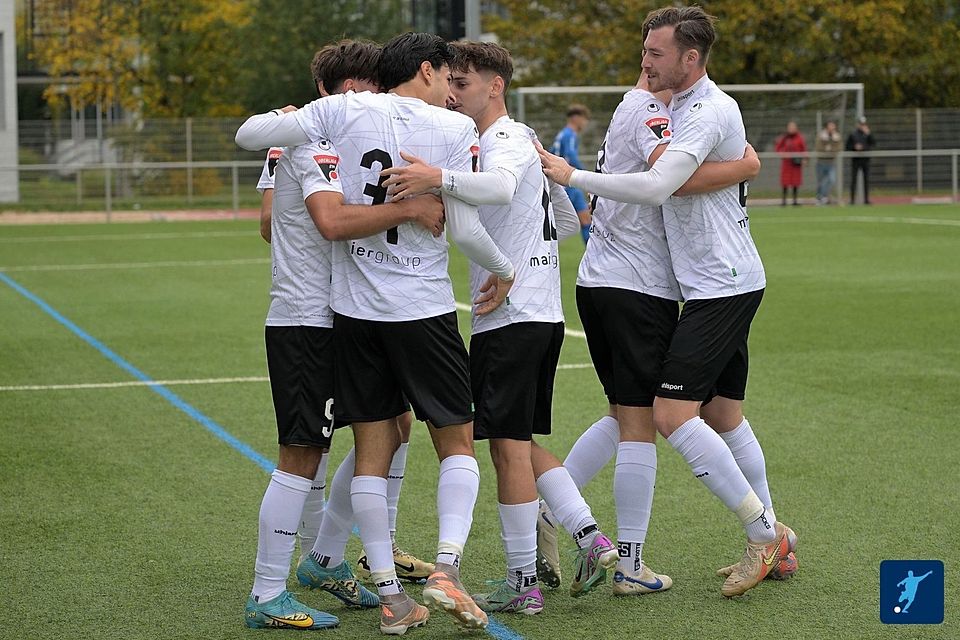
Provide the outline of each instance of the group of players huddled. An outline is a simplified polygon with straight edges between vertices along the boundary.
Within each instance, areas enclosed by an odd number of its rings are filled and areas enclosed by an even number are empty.
[[[380,45],[345,40],[320,49],[311,67],[321,98],[299,109],[290,106],[248,118],[235,137],[246,150],[270,148],[258,188],[264,193],[261,233],[271,243],[273,278],[265,338],[280,444],[280,459],[261,503],[254,585],[244,613],[247,627],[316,629],[337,626],[337,618],[300,603],[285,587],[298,534],[302,553],[296,572],[300,585],[326,590],[349,605],[380,608],[380,631],[397,636],[428,621],[429,607],[447,612],[464,628],[484,628],[491,612],[538,614],[545,605],[540,587],[561,585],[558,532],[566,529],[578,546],[571,596],[587,595],[614,569],[613,592],[627,597],[670,589],[672,578],[652,570],[641,557],[651,512],[657,464],[655,440],[658,431],[744,526],[747,547],[740,561],[721,570],[723,596],[741,595],[768,577],[785,579],[796,571],[796,534],[774,516],[762,451],[742,411],[748,369],[747,336],[766,284],[763,267],[750,234],[746,206],[747,182],[758,174],[761,163],[747,142],[739,106],[706,76],[707,57],[715,38],[714,19],[697,6],[652,11],[644,21],[642,74],[612,115],[594,172],[579,171],[541,148],[532,129],[510,118],[504,102],[514,68],[509,52],[495,43],[447,42],[433,34],[407,33]],[[610,409],[585,431],[562,463],[532,437],[550,434],[553,387],[564,331],[557,241],[578,233],[581,224],[563,186],[579,187],[593,194],[591,235],[577,275],[576,302],[593,362]],[[412,420],[411,411],[426,424],[440,462],[437,495],[439,538],[434,564],[402,551],[396,540],[396,515]],[[473,441],[488,440],[496,475],[506,575],[489,593],[471,595],[461,581],[460,564],[480,486]],[[615,456],[616,544],[601,531],[580,491]],[[448,238],[469,258],[473,322],[468,354],[459,333],[448,264]],[[327,454],[335,428],[351,425],[355,445],[336,471],[325,502]],[[357,570],[376,586],[376,594],[358,583],[344,552],[355,526],[364,548]],[[405,592],[400,580],[425,580],[422,606]]]

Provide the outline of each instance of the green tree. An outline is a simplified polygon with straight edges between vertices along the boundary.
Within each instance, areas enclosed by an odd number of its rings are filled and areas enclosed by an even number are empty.
[[[147,116],[183,117],[197,115],[242,113],[242,108],[235,98],[239,93],[233,86],[235,52],[241,48],[240,30],[249,19],[249,0],[197,0],[173,3],[163,0],[46,0],[47,16],[54,34],[36,54],[38,62],[53,77],[75,77],[78,81],[63,88],[51,85],[45,95],[53,106],[68,100],[75,109],[99,103],[106,105],[116,104]]]
[[[956,54],[960,33],[960,13],[954,0],[871,0],[838,2],[834,0],[781,0],[771,3],[757,3],[750,0],[714,0],[701,2],[705,9],[719,18],[718,39],[709,62],[711,78],[722,83],[864,82],[868,107],[943,107],[960,105],[960,66]],[[638,74],[642,55],[641,26],[648,11],[667,3],[644,0],[500,0],[510,17],[489,16],[483,27],[496,33],[519,60],[518,83],[571,85],[584,84],[632,83]]]
[[[314,0],[289,0],[282,2],[259,0],[254,7],[251,20],[245,30],[244,39],[246,44],[239,53],[243,67],[241,83],[245,90],[243,103],[247,111],[257,112],[288,104],[302,105],[316,98],[317,91],[310,72],[310,65],[314,54],[322,45],[347,37],[383,41],[408,29],[404,0],[344,0],[336,2],[318,2]]]

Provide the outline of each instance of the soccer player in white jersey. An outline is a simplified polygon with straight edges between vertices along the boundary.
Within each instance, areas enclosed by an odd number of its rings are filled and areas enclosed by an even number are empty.
[[[663,205],[664,222],[673,270],[686,300],[662,367],[652,413],[657,429],[690,465],[695,475],[740,519],[748,537],[747,547],[739,563],[719,571],[727,577],[720,592],[729,597],[745,593],[772,573],[782,576],[796,570],[795,533],[774,517],[761,449],[741,411],[747,376],[747,334],[766,285],[762,264],[749,232],[745,184],[705,194],[683,197],[671,196],[705,160],[731,160],[740,156],[746,138],[738,104],[711,82],[706,72],[707,57],[715,37],[713,18],[696,6],[682,8],[668,7],[651,12],[644,23],[644,66],[652,91],[671,90],[675,134],[669,148],[648,172],[613,175],[572,171],[545,155],[548,175],[618,201]]]
[[[405,395],[419,418],[426,420],[441,464],[438,491],[439,538],[436,571],[429,577],[422,593],[427,604],[451,613],[463,626],[485,628],[488,616],[476,606],[460,581],[459,568],[479,487],[479,469],[473,453],[473,418],[466,351],[458,332],[452,285],[447,272],[448,250],[446,240],[407,224],[359,240],[334,243],[332,307],[335,313],[336,417],[353,423],[357,464],[351,490],[354,513],[381,601],[381,630],[391,634],[426,621],[421,608],[408,597],[397,580],[387,527],[386,476],[399,439],[391,421],[403,411]],[[456,171],[468,171],[475,165],[479,136],[471,119],[443,108],[449,96],[449,64],[454,55],[446,42],[434,35],[409,33],[393,38],[383,48],[378,79],[385,94],[359,93],[321,99],[289,114],[264,114],[250,118],[237,132],[237,143],[248,149],[327,138],[337,144],[346,203],[382,203],[388,195],[380,171],[402,161],[402,151]],[[504,301],[514,278],[514,267],[481,226],[475,206],[445,195],[446,229],[467,256],[494,275],[490,296],[476,305],[479,313],[489,313]]]
[[[575,444],[563,463],[581,489],[615,455],[614,493],[617,507],[619,564],[614,576],[613,593],[620,595],[652,593],[669,589],[673,581],[667,576],[654,573],[641,559],[650,518],[657,464],[652,408],[661,364],[676,324],[679,311],[680,289],[673,274],[660,208],[656,206],[620,203],[606,198],[594,198],[593,239],[582,258],[577,283],[577,303],[592,359],[610,405],[608,413],[588,428]],[[651,95],[643,73],[634,89],[624,95],[613,116],[598,155],[597,172],[622,173],[648,170],[661,155],[674,134],[669,112],[662,100],[670,95]],[[755,177],[761,164],[749,145],[742,160],[723,163],[704,163],[679,191],[684,194],[712,191]],[[539,522],[541,565],[547,571],[557,560],[548,533],[552,522],[549,511],[543,511]]]
[[[310,69],[320,97],[355,91],[380,91],[377,82],[377,66],[381,46],[365,40],[342,40],[323,47],[315,53]],[[393,458],[388,479],[388,504],[390,533],[393,546],[394,562],[400,579],[414,581],[425,580],[434,569],[433,564],[425,562],[400,547],[396,541],[396,527],[399,499],[404,478],[413,415],[408,411],[398,417],[400,444]],[[326,479],[328,457],[325,453],[318,466],[317,475],[307,500],[298,534],[301,545],[301,561],[314,549],[324,514]],[[272,201],[276,166],[284,148],[270,147],[257,187],[262,196],[260,224],[262,237],[269,243],[271,238]],[[309,576],[312,586],[336,592],[351,584],[324,575],[321,568],[332,562],[331,567],[337,567],[342,559],[342,549],[336,543],[316,552],[321,567],[305,567],[299,577]],[[349,504],[349,479],[345,485],[330,483],[331,505],[326,510],[352,524],[352,511],[343,511]],[[338,468],[334,478],[352,478],[354,453],[351,449]],[[363,578],[370,578],[365,554],[358,559],[358,573]],[[339,531],[331,540],[346,542],[345,534]],[[332,495],[336,491],[345,491],[346,498]],[[328,530],[328,538],[334,534]]]
[[[514,72],[509,52],[493,43],[457,43],[451,88],[453,109],[472,117],[480,130],[480,172],[475,174],[442,170],[407,156],[410,165],[385,171],[391,177],[385,182],[399,197],[433,189],[479,204],[481,221],[518,269],[509,303],[486,315],[474,314],[470,349],[472,386],[476,413],[474,439],[488,439],[498,479],[499,512],[507,562],[507,578],[491,593],[473,596],[484,611],[535,614],[543,609],[543,596],[537,584],[536,531],[538,488],[580,548],[577,570],[570,592],[577,597],[590,591],[616,562],[617,554],[610,540],[599,531],[596,520],[560,461],[533,441],[533,436],[550,434],[553,385],[563,337],[563,323],[557,241],[579,231],[578,215],[562,188],[544,178],[532,141],[536,136],[530,128],[509,118],[503,97]],[[472,295],[481,299],[491,275],[475,264],[471,266]]]
[[[302,605],[285,588],[293,547],[293,534],[310,520],[314,525],[308,547],[306,535],[302,539],[305,554],[313,548],[313,556],[302,558],[297,574],[302,585],[325,589],[348,604],[374,607],[380,604],[377,596],[358,585],[342,555],[352,526],[352,510],[338,517],[338,496],[332,495],[330,516],[322,519],[315,511],[323,509],[323,486],[322,456],[329,449],[333,428],[332,312],[329,307],[331,243],[320,235],[314,218],[331,205],[325,201],[333,195],[334,205],[343,198],[337,171],[339,158],[336,148],[327,140],[283,149],[275,164],[276,217],[272,217],[271,243],[273,282],[265,332],[266,349],[280,442],[280,460],[262,501],[254,586],[245,610],[245,624],[255,628],[323,628],[337,625],[337,618]],[[439,234],[443,209],[437,201],[420,200],[380,206],[368,212],[367,207],[338,207],[343,223],[338,233],[349,234],[349,214],[360,208],[366,219],[376,218],[383,230],[412,219]],[[356,43],[344,48],[328,47],[320,52],[329,63],[345,68],[344,53],[351,53],[351,64],[369,68],[368,76],[376,73],[380,47],[371,43]],[[349,482],[340,481],[339,493],[345,495],[349,506]],[[320,507],[310,508],[311,497]]]

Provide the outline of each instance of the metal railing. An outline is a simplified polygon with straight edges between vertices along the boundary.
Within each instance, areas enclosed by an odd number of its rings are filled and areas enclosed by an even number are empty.
[[[108,218],[116,210],[142,210],[200,208],[223,208],[237,213],[243,208],[258,208],[260,198],[254,189],[263,165],[261,161],[247,160],[167,162],[109,162],[69,167],[70,173],[64,174],[65,166],[57,164],[0,165],[0,175],[6,172],[18,172],[21,203],[0,203],[0,210],[104,210]],[[873,190],[893,190],[918,196],[934,194],[960,203],[960,149],[938,149],[864,152],[841,152],[836,155],[836,181],[834,192],[838,202],[845,202],[843,195],[850,189],[847,180],[848,160],[854,157],[872,157],[871,186]],[[760,176],[750,184],[753,192],[778,193],[780,162],[786,154],[771,152],[759,152],[763,165]],[[804,168],[804,191],[816,190],[816,159],[830,155],[807,152],[788,155],[810,159]],[[593,166],[595,156],[583,155],[584,166]]]

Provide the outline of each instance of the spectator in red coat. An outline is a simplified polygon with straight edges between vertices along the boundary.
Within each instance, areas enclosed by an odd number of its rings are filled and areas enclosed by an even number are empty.
[[[787,123],[786,132],[777,138],[774,150],[785,155],[781,162],[780,180],[782,188],[782,206],[786,206],[788,189],[792,189],[793,205],[798,205],[797,195],[798,187],[802,186],[803,168],[807,159],[790,154],[807,152],[805,140],[794,121]]]

